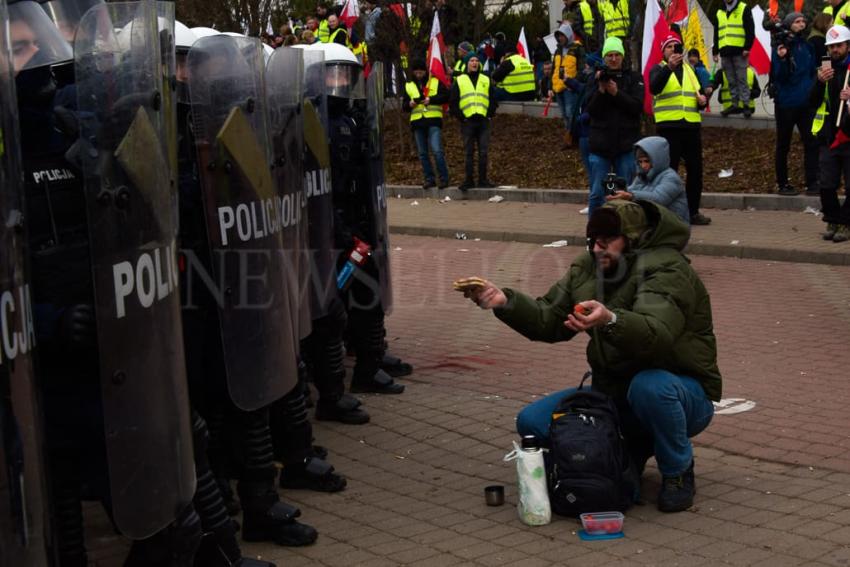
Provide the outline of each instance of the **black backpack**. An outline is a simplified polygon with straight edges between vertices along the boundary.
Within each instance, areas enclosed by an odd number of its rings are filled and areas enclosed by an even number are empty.
[[[550,447],[548,469],[548,485],[551,509],[559,515],[574,517],[586,512],[624,511],[634,502],[638,484],[638,476],[627,451],[620,427],[619,415],[614,401],[606,395],[580,386],[578,390],[561,401],[554,412],[550,428]]]

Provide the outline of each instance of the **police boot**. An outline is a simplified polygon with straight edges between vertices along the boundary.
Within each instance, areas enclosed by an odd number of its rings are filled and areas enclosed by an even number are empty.
[[[78,494],[66,487],[66,490],[56,490],[55,517],[57,546],[60,567],[87,567],[88,561],[85,547],[84,530],[81,502]]]
[[[202,531],[200,519],[190,504],[173,523],[150,538],[133,542],[130,552],[123,567],[192,567],[202,538]]]
[[[312,526],[300,523],[296,520],[302,513],[297,507],[282,502],[272,484],[272,477],[262,480],[240,481],[237,490],[243,505],[243,516],[242,537],[244,541],[253,542],[270,541],[283,546],[301,546],[313,544],[319,535]]]
[[[304,489],[322,492],[336,492],[344,490],[347,484],[346,479],[334,472],[334,467],[325,461],[316,457],[310,456],[300,462],[285,464],[280,474],[279,484],[281,488],[294,489]]]
[[[361,408],[362,403],[359,399],[348,394],[344,394],[335,399],[321,398],[318,402],[315,414],[316,419],[322,421],[335,421],[346,424],[367,424],[370,420],[370,416],[366,411]]]
[[[246,541],[272,541],[283,546],[300,546],[312,544],[318,535],[315,529],[308,525],[299,523],[296,519],[301,513],[298,508],[281,502],[274,485],[276,472],[273,460],[273,451],[267,411],[241,412],[243,432],[242,445],[245,451],[243,468],[237,488],[243,511],[242,537]],[[306,445],[309,450],[312,437],[308,436]]]
[[[396,384],[391,376],[381,369],[380,365],[385,355],[384,341],[385,333],[382,312],[353,309],[350,313],[349,317],[351,325],[353,345],[356,353],[356,361],[350,388],[351,392],[395,394],[401,394],[405,389],[404,385]]]
[[[356,371],[351,383],[350,391],[354,393],[370,393],[393,394],[399,394],[403,393],[405,389],[404,385],[395,383],[392,377],[387,374],[384,370],[379,369],[370,377],[362,375],[358,376]]]
[[[413,370],[413,366],[410,364],[403,361],[399,358],[386,353],[381,360],[381,369],[394,378],[403,377],[412,374]]]

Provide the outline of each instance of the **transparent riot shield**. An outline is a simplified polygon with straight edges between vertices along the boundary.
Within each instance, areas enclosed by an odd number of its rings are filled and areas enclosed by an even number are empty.
[[[366,80],[367,110],[367,118],[369,129],[369,176],[371,184],[369,196],[373,217],[374,245],[372,258],[379,270],[379,283],[382,307],[387,315],[392,311],[392,294],[389,252],[390,248],[387,215],[386,189],[384,173],[383,138],[384,72],[382,63],[376,62],[372,67]]]
[[[0,2],[0,220],[0,332],[0,465],[0,565],[47,565],[46,527],[48,518],[45,499],[44,464],[41,439],[42,423],[38,397],[34,382],[31,353],[35,342],[25,250],[26,242],[23,212],[23,185],[19,146],[17,109],[9,38],[6,34],[8,20],[5,3]]]
[[[309,240],[307,214],[307,201],[303,189],[303,114],[302,110],[304,71],[301,49],[288,47],[274,50],[266,66],[266,82],[272,144],[272,171],[279,191],[293,199],[298,211],[292,222],[281,231],[285,247],[282,252],[283,266],[286,271],[292,313],[298,313],[293,319],[295,325],[294,335],[298,340],[307,337],[312,329],[309,301],[301,301],[300,284],[309,268],[308,257]]]
[[[331,301],[337,294],[336,281],[336,261],[338,253],[334,248],[334,219],[328,127],[327,98],[325,92],[325,73],[324,52],[302,49],[304,64],[303,136],[304,140],[304,190],[308,205],[308,215],[310,262],[309,280],[302,280],[302,300],[309,303],[314,320],[326,315]]]
[[[108,464],[115,523],[124,534],[135,539],[146,538],[169,524],[192,499],[195,478],[177,284],[175,207],[171,147],[167,139],[169,117],[164,108],[163,62],[170,57],[163,53],[154,1],[98,4],[82,17],[75,40],[75,66],[83,161],[96,306],[96,318]]]
[[[279,259],[284,245],[282,232],[298,218],[301,204],[296,196],[282,193],[273,180],[270,167],[270,141],[264,88],[263,53],[259,39],[218,35],[204,38],[195,43],[188,55],[189,85],[196,149],[204,199],[215,284],[219,288],[212,290],[220,306],[220,318],[228,388],[235,405],[249,411],[265,406],[289,392],[296,381],[296,332],[283,262]]]

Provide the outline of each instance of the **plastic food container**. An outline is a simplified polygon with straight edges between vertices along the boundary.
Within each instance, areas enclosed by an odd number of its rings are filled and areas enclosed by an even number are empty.
[[[593,535],[614,534],[622,531],[624,520],[624,516],[621,512],[610,512],[586,513],[579,515],[585,532],[589,535]]]

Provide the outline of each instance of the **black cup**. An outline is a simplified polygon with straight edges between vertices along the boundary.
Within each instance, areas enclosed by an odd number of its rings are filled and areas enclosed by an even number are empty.
[[[504,486],[500,485],[491,485],[484,488],[486,505],[490,506],[500,506],[504,504]]]

